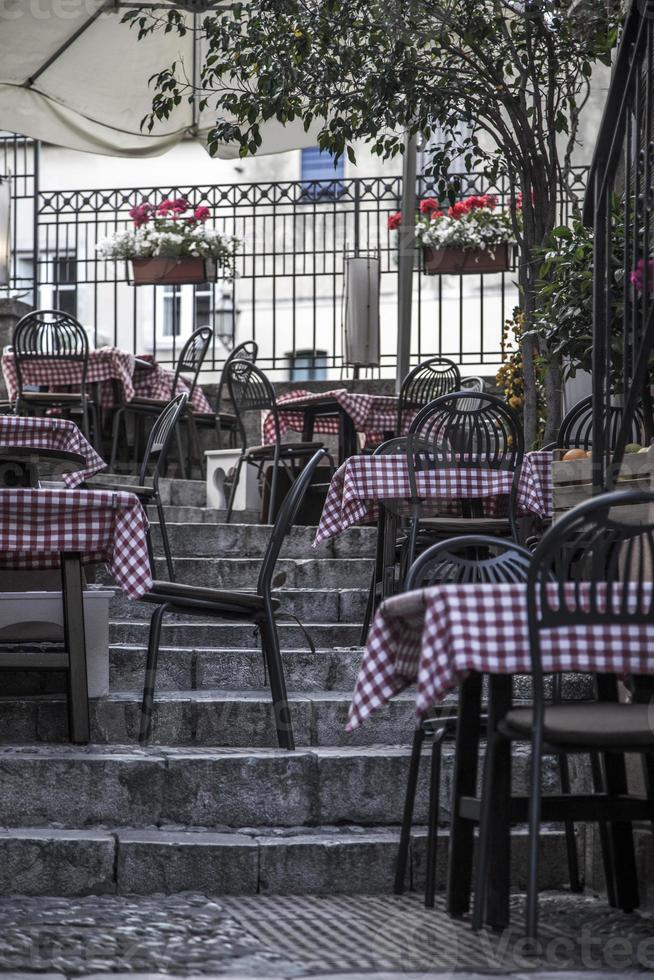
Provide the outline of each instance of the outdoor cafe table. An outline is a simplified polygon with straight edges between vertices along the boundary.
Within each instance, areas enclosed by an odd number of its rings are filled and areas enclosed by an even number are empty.
[[[12,450],[19,450],[24,458],[27,450],[33,450],[37,458],[40,449],[54,457],[60,452],[64,460],[72,454],[81,458],[81,467],[64,473],[63,480],[67,487],[73,488],[107,467],[105,463],[86,439],[78,427],[73,421],[52,417],[25,417],[0,415],[0,457],[5,460],[11,460]]]
[[[152,577],[146,537],[147,518],[137,498],[132,493],[101,490],[57,489],[0,489],[0,567],[7,569],[38,570],[61,568],[66,647],[69,658],[71,723],[71,740],[81,743],[89,741],[89,724],[83,608],[83,582],[81,565],[107,563],[118,586],[129,598],[138,598],[152,588]]]
[[[371,523],[379,519],[380,501],[409,499],[411,495],[408,465],[405,456],[400,455],[353,456],[342,464],[332,478],[315,538],[316,545],[339,534],[347,528],[356,524]],[[458,499],[491,499],[511,493],[513,471],[462,467],[454,469],[434,469],[417,474],[417,487],[424,499],[433,500],[436,510],[439,501],[447,505]],[[518,484],[517,503],[519,512],[545,518],[552,515],[552,452],[540,451],[525,454]]]
[[[280,437],[290,430],[302,432],[304,441],[311,442],[315,433],[339,435],[339,462],[343,461],[359,452],[358,432],[364,435],[366,444],[383,442],[386,433],[394,433],[397,425],[398,396],[389,396],[354,393],[344,389],[315,393],[299,389],[282,395],[276,400],[279,409]],[[262,436],[264,444],[273,444],[275,440],[274,420],[270,412],[262,418]]]
[[[162,367],[149,357],[138,358],[128,352],[112,347],[103,347],[89,352],[86,380],[89,385],[96,384],[100,386],[99,403],[103,410],[111,409],[117,401],[116,385],[120,384],[123,399],[128,402],[137,397],[143,397],[167,400],[171,398],[174,372]],[[81,384],[82,366],[80,362],[53,359],[41,360],[36,358],[22,362],[22,375],[24,384],[48,386],[54,389]],[[2,358],[2,369],[10,400],[15,401],[18,387],[14,353],[6,350]],[[201,388],[196,386],[191,401],[194,411],[201,413],[210,413],[212,409]],[[180,390],[188,390],[186,383],[180,378]]]
[[[527,587],[523,584],[453,584],[436,586],[391,597],[381,604],[374,619],[361,662],[346,728],[352,732],[393,697],[415,683],[417,716],[422,717],[460,684],[459,719],[451,799],[460,801],[451,816],[447,903],[449,914],[462,915],[469,907],[472,870],[473,821],[479,818],[479,802],[476,797],[481,711],[481,675],[489,675],[489,730],[511,705],[511,676],[530,673],[531,666],[527,609]],[[603,697],[616,698],[615,676],[626,675],[654,675],[654,623],[637,625],[605,624],[545,631],[541,636],[543,673],[593,672],[598,674]],[[491,924],[502,926],[508,922],[510,847],[508,810],[512,807],[509,742],[499,744],[493,788],[493,812],[507,817],[496,821],[498,828],[494,841],[488,916]],[[624,776],[614,759],[605,774],[607,792],[619,792]],[[588,587],[581,584],[581,599]]]

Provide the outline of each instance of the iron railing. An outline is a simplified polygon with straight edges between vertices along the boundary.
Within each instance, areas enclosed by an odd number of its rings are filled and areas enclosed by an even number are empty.
[[[232,342],[253,337],[258,341],[262,367],[279,378],[345,374],[342,339],[344,259],[355,252],[379,254],[381,262],[381,364],[375,375],[395,375],[397,336],[397,234],[387,229],[388,216],[399,208],[402,181],[400,176],[330,180],[85,190],[36,190],[35,234],[35,273],[39,305],[64,307],[86,323],[96,344],[107,343],[137,352],[153,352],[161,363],[173,363],[182,342],[191,330],[209,321],[217,336],[204,370],[219,369]],[[233,283],[221,281],[201,287],[129,286],[127,263],[98,260],[96,244],[107,235],[130,224],[129,211],[135,204],[181,196],[210,207],[215,225],[242,240],[236,254],[236,276]],[[417,256],[414,283],[414,311],[411,351],[413,361],[441,352],[473,373],[493,374],[502,359],[502,326],[518,301],[514,274],[425,277]],[[462,177],[462,194],[495,193],[503,204],[510,200],[506,183],[489,184],[479,173]],[[578,167],[569,176],[572,193],[561,201],[560,220],[567,221],[573,198],[583,199],[587,169]],[[418,197],[435,196],[432,182],[418,178]]]
[[[594,484],[596,492],[613,488],[627,444],[631,439],[632,423],[640,402],[644,406],[645,440],[653,438],[650,359],[654,344],[654,220],[654,3],[633,0],[626,18],[589,179],[584,212],[585,223],[594,225],[593,428]],[[622,408],[622,421],[615,443],[611,445],[611,408]]]

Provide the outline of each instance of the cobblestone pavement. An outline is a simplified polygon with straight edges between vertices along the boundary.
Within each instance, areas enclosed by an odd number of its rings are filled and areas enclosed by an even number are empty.
[[[302,977],[377,978],[446,978],[456,971],[461,980],[476,973],[556,973],[561,980],[567,975],[643,971],[654,973],[654,917],[648,914],[626,915],[608,909],[603,900],[591,897],[543,895],[541,903],[541,938],[535,951],[521,938],[522,900],[513,900],[513,927],[501,934],[472,934],[468,922],[453,922],[443,912],[442,903],[435,911],[424,910],[419,896],[265,897],[226,898],[215,901],[197,894],[140,898],[111,897],[67,898],[0,898],[0,972],[3,976],[37,974],[40,980],[53,980],[110,973],[152,978],[200,975],[241,980]]]

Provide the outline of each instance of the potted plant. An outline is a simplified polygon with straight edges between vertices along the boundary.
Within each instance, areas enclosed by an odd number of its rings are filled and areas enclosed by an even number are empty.
[[[492,195],[474,195],[457,202],[444,211],[435,197],[421,200],[416,221],[416,241],[422,248],[424,273],[428,275],[446,274],[497,273],[510,269],[509,244],[513,237],[511,218],[508,212],[498,208],[497,198]],[[393,230],[401,225],[401,212],[389,216],[388,225]]]
[[[111,260],[125,259],[131,263],[131,274],[127,278],[136,285],[196,284],[215,280],[219,267],[227,277],[233,274],[234,249],[238,244],[237,238],[206,226],[211,210],[203,205],[193,208],[185,198],[167,199],[155,206],[146,201],[130,210],[133,226],[131,230],[117,231],[96,246],[100,258]]]

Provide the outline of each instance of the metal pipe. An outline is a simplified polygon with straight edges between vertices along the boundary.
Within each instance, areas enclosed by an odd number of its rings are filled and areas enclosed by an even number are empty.
[[[396,380],[396,390],[399,394],[402,381],[410,368],[411,340],[413,272],[415,251],[415,216],[416,194],[417,152],[416,136],[406,132],[404,144],[402,193],[402,223],[399,233],[398,304],[397,373]]]

